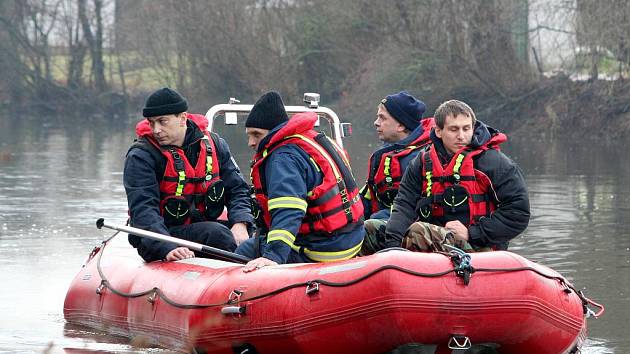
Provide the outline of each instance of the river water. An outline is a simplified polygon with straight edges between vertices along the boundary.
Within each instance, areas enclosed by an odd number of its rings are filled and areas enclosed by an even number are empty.
[[[43,119],[1,115],[0,124],[0,353],[143,353],[166,352],[158,349],[135,348],[125,339],[66,325],[62,313],[64,299],[67,288],[91,249],[112,233],[98,230],[93,226],[96,219],[102,217],[112,223],[125,223],[126,203],[121,174],[124,155],[133,138],[132,121],[108,121],[101,119],[47,117]],[[529,228],[511,244],[511,251],[551,267],[563,274],[588,296],[606,306],[606,312],[602,318],[588,320],[590,334],[584,353],[630,353],[630,331],[627,326],[630,319],[630,190],[626,182],[630,173],[630,156],[623,144],[535,143],[511,141],[503,149],[523,168],[530,193],[532,216]],[[358,180],[364,180],[367,156],[376,146],[374,132],[355,128],[355,136],[347,139],[346,144]],[[224,131],[240,165],[246,168],[249,155],[243,130]]]

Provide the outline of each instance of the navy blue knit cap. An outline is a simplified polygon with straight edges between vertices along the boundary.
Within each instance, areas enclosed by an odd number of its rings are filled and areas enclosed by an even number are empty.
[[[423,114],[426,108],[425,104],[405,91],[402,91],[396,94],[389,95],[381,101],[381,102],[392,116],[395,119],[407,128],[412,131],[419,126]]]
[[[275,91],[271,91],[262,95],[254,105],[251,110],[246,120],[245,127],[256,128],[271,130],[280,124],[287,121],[288,117],[281,97],[279,93]]]
[[[153,117],[181,113],[187,111],[188,107],[187,101],[176,91],[166,87],[164,87],[156,91],[149,96],[146,101],[143,110],[143,117]]]

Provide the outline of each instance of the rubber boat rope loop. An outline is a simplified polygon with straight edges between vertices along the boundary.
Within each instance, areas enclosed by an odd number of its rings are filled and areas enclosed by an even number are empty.
[[[171,306],[187,309],[197,309],[218,307],[233,305],[237,302],[252,301],[272,296],[296,288],[305,287],[307,296],[320,291],[321,286],[336,287],[347,287],[361,282],[373,276],[386,270],[393,270],[419,277],[434,278],[444,276],[453,273],[462,278],[465,285],[469,284],[472,274],[476,272],[506,272],[531,271],[543,277],[557,281],[564,287],[563,291],[568,294],[573,292],[581,299],[585,316],[599,318],[604,312],[604,306],[586,297],[582,291],[578,290],[562,276],[546,274],[537,269],[530,267],[500,268],[473,268],[471,261],[471,255],[456,247],[448,246],[449,252],[438,252],[450,258],[454,265],[453,268],[441,272],[431,273],[419,272],[395,265],[384,265],[354,279],[343,282],[333,282],[322,279],[317,279],[291,284],[263,293],[249,297],[244,297],[241,291],[233,290],[232,293],[238,294],[237,300],[233,298],[221,303],[205,304],[181,304],[167,297],[161,289],[157,287],[134,293],[129,293],[117,290],[110,283],[101,268],[101,258],[108,243],[118,232],[117,232],[94,248],[85,264],[97,254],[97,268],[101,282],[95,293],[100,295],[106,289],[119,296],[129,298],[136,298],[149,295],[149,302],[154,303],[158,297]],[[403,248],[391,248],[376,252],[378,253],[396,250],[410,251]],[[596,313],[588,307],[595,306],[599,309]]]

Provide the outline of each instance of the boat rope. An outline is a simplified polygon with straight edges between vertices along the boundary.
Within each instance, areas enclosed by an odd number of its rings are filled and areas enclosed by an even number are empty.
[[[463,279],[464,285],[468,285],[472,274],[475,271],[471,263],[472,259],[471,255],[456,247],[444,244],[445,247],[451,250],[447,254],[451,259],[455,267],[455,274],[459,277]]]
[[[95,247],[95,251],[98,252],[97,267],[101,282],[96,292],[100,294],[105,287],[118,296],[129,298],[136,298],[149,295],[149,302],[154,303],[157,296],[171,306],[184,309],[200,309],[226,306],[241,302],[252,301],[276,295],[295,288],[306,287],[311,289],[312,285],[334,287],[347,287],[361,282],[377,274],[387,270],[392,270],[415,276],[429,278],[441,277],[453,273],[467,281],[476,272],[508,272],[531,271],[545,278],[558,281],[563,286],[566,293],[574,292],[582,302],[585,315],[599,317],[604,311],[604,307],[586,297],[583,292],[578,290],[562,276],[546,274],[538,269],[529,266],[509,268],[476,268],[471,265],[471,255],[459,250],[452,250],[448,253],[438,252],[451,258],[455,267],[440,272],[430,273],[419,272],[395,265],[384,265],[354,279],[341,282],[335,282],[322,279],[316,279],[290,284],[273,290],[249,297],[241,297],[242,292],[235,290],[233,291],[241,294],[237,297],[224,302],[205,304],[183,304],[170,299],[160,288],[156,287],[138,292],[130,293],[117,290],[111,285],[101,268],[101,258],[105,248],[112,236],[106,240],[99,246]],[[589,305],[595,306],[601,309],[596,313],[590,310]]]

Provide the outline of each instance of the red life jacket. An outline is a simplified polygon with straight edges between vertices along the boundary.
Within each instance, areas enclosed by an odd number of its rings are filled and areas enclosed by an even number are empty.
[[[270,140],[254,157],[251,172],[251,177],[257,200],[262,210],[263,219],[268,229],[271,224],[271,217],[268,206],[268,199],[264,184],[264,162],[266,157],[279,147],[290,144],[295,145],[305,151],[319,168],[323,175],[323,182],[315,187],[308,193],[306,214],[299,229],[299,234],[308,234],[314,232],[322,232],[330,234],[350,224],[358,222],[363,214],[363,207],[360,201],[358,188],[351,173],[347,156],[335,143],[323,134],[313,130],[317,115],[311,111],[294,115]]]
[[[434,118],[426,118],[421,121],[423,132],[419,137],[402,148],[386,151],[369,159],[367,184],[370,188],[372,192],[370,196],[371,213],[377,212],[379,209],[378,201],[383,205],[389,207],[391,206],[396,195],[404,172],[400,162],[402,158],[422,148],[430,143],[430,133],[435,124]],[[372,163],[374,161],[378,162],[377,168],[373,169]]]
[[[219,180],[219,163],[215,144],[211,134],[206,129],[208,125],[207,119],[203,115],[187,113],[187,118],[197,125],[204,135],[198,143],[201,145],[196,165],[192,166],[181,147],[169,145],[161,146],[153,136],[149,122],[146,118],[136,125],[136,133],[140,139],[144,139],[157,149],[166,160],[164,173],[160,183],[160,212],[164,217],[167,200],[174,197],[186,199],[190,205],[189,210],[179,211],[183,214],[188,213],[191,217],[195,209],[203,216],[206,210],[206,197],[209,186]],[[188,216],[183,224],[189,224],[192,218]]]
[[[498,133],[490,138],[485,144],[473,150],[469,147],[465,147],[456,152],[447,165],[443,168],[434,145],[430,146],[421,152],[423,161],[423,169],[422,173],[425,178],[422,184],[423,197],[419,202],[417,208],[420,220],[435,223],[443,226],[447,221],[458,220],[467,226],[477,223],[480,218],[490,216],[497,206],[498,200],[490,179],[485,173],[474,168],[473,158],[487,150],[492,149],[500,150],[498,145],[506,141],[507,137],[502,133]]]

